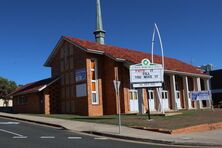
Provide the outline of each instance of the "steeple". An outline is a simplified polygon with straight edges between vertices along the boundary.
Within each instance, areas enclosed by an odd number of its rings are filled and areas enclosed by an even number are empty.
[[[97,23],[96,27],[96,31],[94,32],[95,38],[97,43],[104,44],[105,31],[103,30],[102,17],[100,4],[100,0],[97,0],[96,3],[96,10],[97,8],[96,13],[96,23]]]

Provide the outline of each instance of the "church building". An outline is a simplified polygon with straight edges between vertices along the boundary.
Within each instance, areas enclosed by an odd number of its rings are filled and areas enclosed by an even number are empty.
[[[158,112],[158,108],[161,103],[165,112],[170,111],[174,111],[182,109],[191,109],[210,108],[211,101],[192,101],[190,97],[190,91],[209,90],[209,82],[210,76],[203,73],[199,68],[183,62],[174,58],[164,57],[165,61],[164,74],[164,82],[161,91],[161,99],[157,99],[157,90],[154,88],[144,89],[146,88],[134,89],[130,83],[129,69],[130,65],[137,64],[146,58],[151,60],[151,54],[138,51],[105,44],[105,32],[103,29],[100,4],[100,0],[97,0],[97,28],[94,33],[96,42],[89,41],[67,36],[62,36],[49,56],[44,65],[51,68],[51,78],[46,79],[24,85],[11,94],[13,98],[13,108],[15,113],[44,113],[46,114],[61,113],[75,114],[89,116],[100,116],[118,113],[118,98],[116,95],[113,82],[115,79],[121,81],[120,90],[120,97],[121,113],[125,114],[134,113],[145,113],[148,109],[152,112]],[[161,56],[154,55],[155,62],[161,64]]]

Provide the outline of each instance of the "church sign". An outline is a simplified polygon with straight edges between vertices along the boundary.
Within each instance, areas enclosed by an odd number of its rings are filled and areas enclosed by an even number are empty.
[[[163,75],[163,68],[161,64],[153,64],[147,59],[143,59],[141,62],[141,63],[133,65],[130,66],[130,82],[134,85],[132,86],[139,87],[158,87],[162,86],[163,80],[164,82]]]

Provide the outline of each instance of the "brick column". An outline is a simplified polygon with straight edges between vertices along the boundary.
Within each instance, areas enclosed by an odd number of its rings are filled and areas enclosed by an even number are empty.
[[[194,87],[195,91],[201,91],[201,87],[200,78],[199,77],[197,78],[193,78],[194,83]],[[196,100],[196,105],[198,109],[202,108],[202,102],[203,101],[199,100],[197,102]]]
[[[190,109],[191,108],[190,104],[192,104],[188,102],[190,101],[189,94],[189,88],[187,87],[189,87],[188,83],[188,79],[187,76],[183,76],[183,83],[184,93],[185,107],[186,109]]]
[[[209,91],[210,90],[209,79],[204,79],[204,84],[205,90]],[[213,100],[207,100],[206,103],[207,103],[207,107],[211,107],[211,101]]]
[[[46,94],[44,96],[44,112],[46,115],[50,114],[50,95]]]
[[[177,110],[176,95],[176,88],[175,79],[175,75],[171,74],[173,75],[170,75],[170,82],[171,92],[171,96],[172,98],[171,97],[172,101],[172,109]]]
[[[143,91],[143,98],[144,106],[144,110],[143,110],[145,114],[148,109],[148,94],[147,89],[142,89]]]

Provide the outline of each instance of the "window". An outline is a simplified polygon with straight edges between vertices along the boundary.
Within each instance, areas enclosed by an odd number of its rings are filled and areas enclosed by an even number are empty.
[[[92,100],[92,104],[99,104],[98,93],[97,74],[97,63],[95,59],[91,59],[90,67],[91,79],[91,92]]]
[[[149,99],[154,99],[154,91],[152,90],[148,90]]]
[[[131,90],[129,91],[130,95],[130,100],[138,100],[138,91],[136,90]]]
[[[168,99],[168,91],[163,90],[162,93],[162,99]]]
[[[18,105],[24,105],[28,103],[28,101],[27,97],[23,96],[20,96],[20,97],[16,99],[15,104]]]
[[[176,91],[176,95],[177,99],[180,99],[180,91]]]

